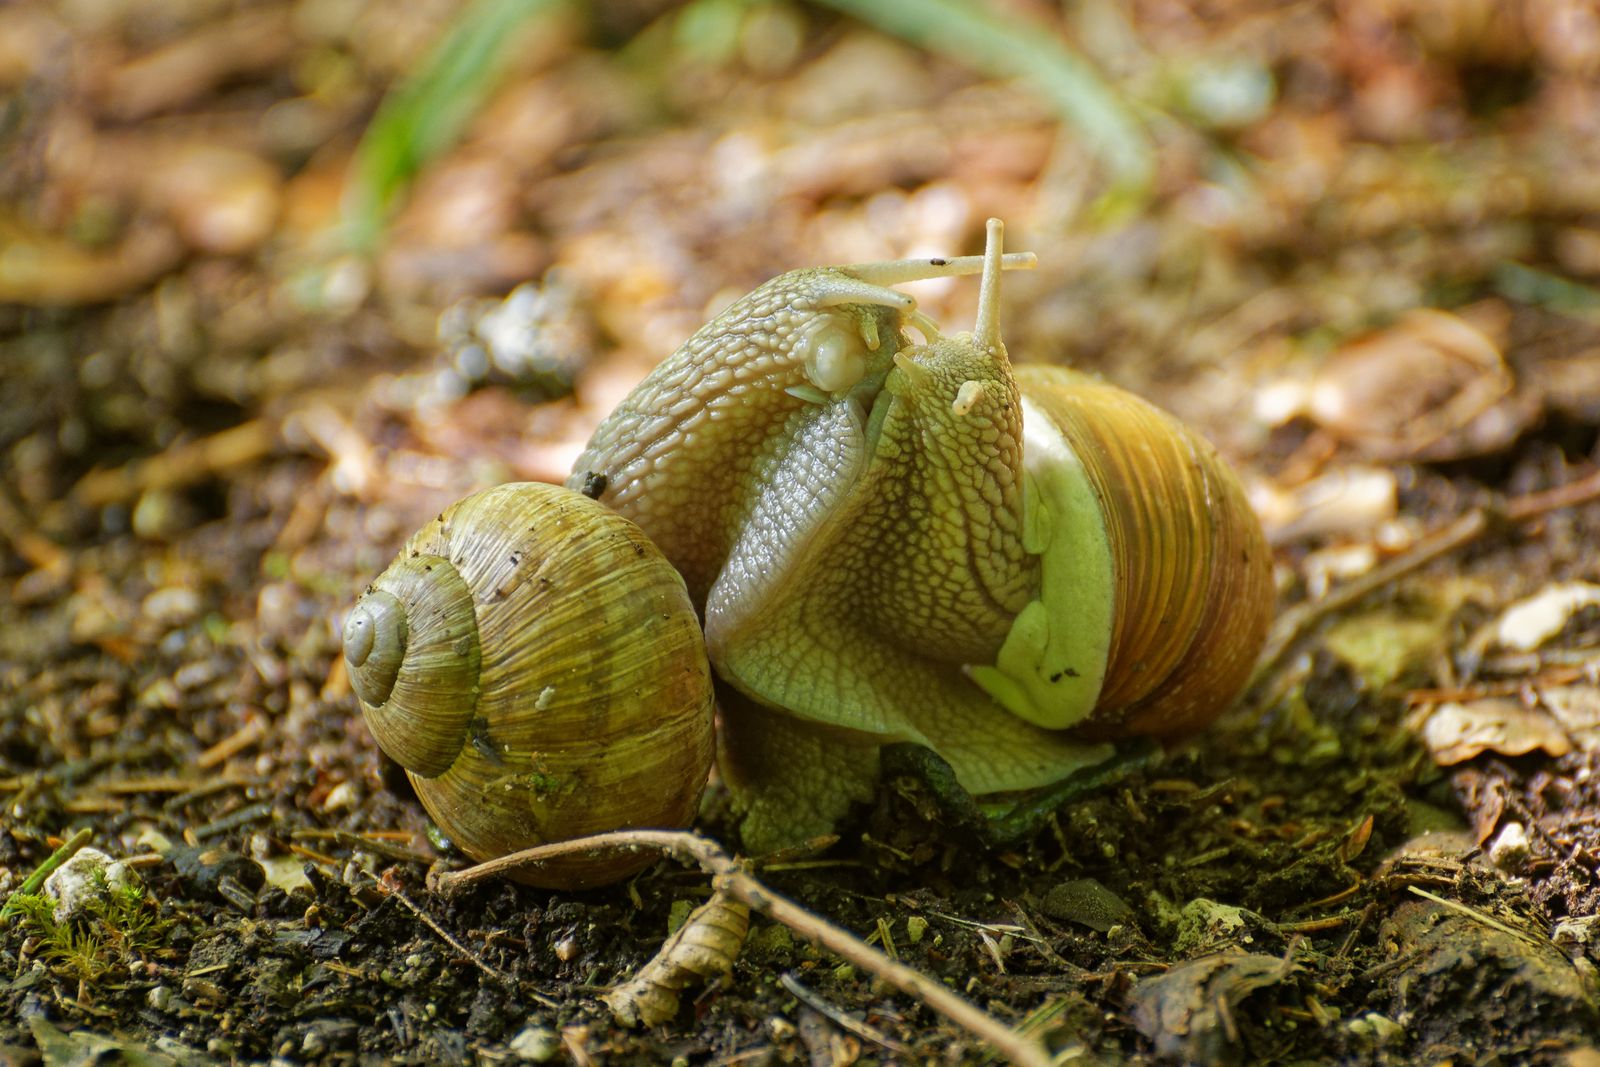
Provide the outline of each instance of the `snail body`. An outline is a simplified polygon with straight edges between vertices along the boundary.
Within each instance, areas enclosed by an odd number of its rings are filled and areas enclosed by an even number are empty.
[[[350,612],[344,634],[347,667],[368,724],[381,747],[402,765],[429,814],[465,853],[482,860],[548,841],[632,826],[686,826],[693,818],[712,758],[712,686],[697,619],[680,577],[633,524],[580,494],[538,483],[517,483],[486,490],[456,503],[416,533]],[[572,888],[616,880],[648,865],[651,859],[613,856],[558,861],[520,875],[532,884]]]
[[[1202,438],[1144,401],[1086,376],[1044,365],[1013,371],[997,328],[1001,268],[1030,265],[1032,257],[1002,257],[999,223],[993,221],[984,258],[912,261],[790,272],[734,304],[652,373],[595,432],[568,485],[599,475],[608,485],[600,499],[636,521],[683,573],[703,620],[722,710],[718,763],[745,815],[740,833],[755,852],[831,830],[852,802],[870,797],[882,745],[907,741],[931,747],[974,795],[1041,786],[1109,757],[1112,737],[1183,735],[1208,723],[1238,695],[1264,639],[1273,599],[1267,544],[1232,472]],[[983,269],[979,317],[972,335],[943,336],[891,284]]]
[[[1112,757],[1119,737],[1184,735],[1205,725],[1238,696],[1264,640],[1274,601],[1266,540],[1232,472],[1203,438],[1143,400],[1090,377],[1055,366],[1012,367],[998,327],[1001,270],[1032,266],[1032,255],[1003,255],[999,221],[991,220],[984,256],[792,270],[733,303],[651,373],[598,427],[564,488],[513,485],[470,497],[421,530],[352,612],[344,638],[354,686],[379,743],[405,766],[431,815],[470,854],[481,859],[541,841],[624,826],[680,825],[691,819],[711,754],[711,678],[719,708],[716,759],[736,805],[744,848],[754,854],[832,831],[854,802],[872,798],[883,746],[907,742],[930,748],[975,795],[1044,787]],[[946,337],[894,284],[983,272],[975,330]],[[538,884],[592,884],[638,867],[589,861],[537,871]]]

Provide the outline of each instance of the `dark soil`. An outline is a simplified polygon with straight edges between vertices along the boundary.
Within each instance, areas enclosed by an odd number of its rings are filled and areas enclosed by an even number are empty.
[[[0,242],[59,266],[0,294],[0,505],[0,896],[11,892],[75,829],[135,866],[148,892],[132,917],[78,919],[63,932],[17,915],[0,932],[0,1062],[307,1061],[709,1063],[983,1062],[987,1053],[937,1014],[759,919],[730,978],[692,995],[670,1025],[622,1029],[597,998],[658,950],[674,913],[709,896],[707,876],[667,863],[613,888],[568,894],[499,883],[447,900],[424,886],[430,864],[461,862],[366,733],[336,654],[342,612],[415,527],[473,488],[515,478],[559,480],[589,428],[630,382],[732,295],[791,266],[974,249],[985,214],[1004,214],[1046,262],[1014,295],[1015,351],[1067,355],[1162,400],[1208,431],[1256,484],[1303,482],[1306,470],[1366,464],[1395,474],[1396,510],[1359,527],[1300,529],[1277,537],[1284,605],[1303,601],[1340,550],[1392,552],[1477,506],[1577,482],[1594,471],[1600,254],[1589,69],[1528,26],[1420,30],[1406,15],[1207,3],[1209,29],[1148,4],[1130,16],[1159,70],[1178,76],[1202,50],[1273,74],[1271,109],[1232,126],[1191,115],[1154,133],[1163,174],[1133,219],[1095,218],[1057,154],[1082,150],[1038,99],[809,6],[753,5],[793,49],[696,53],[666,6],[615,2],[550,20],[459,146],[426,166],[376,258],[339,251],[327,236],[353,146],[395,71],[413,68],[456,8],[396,13],[355,4],[336,31],[281,6],[164,5],[160,26],[25,3],[0,10],[0,39],[35,42],[31,59],[0,55]],[[1509,604],[1556,581],[1599,578],[1600,504],[1506,525],[1359,605],[1346,618],[1431,617],[1439,639],[1381,679],[1317,631],[1235,713],[1162,759],[1059,811],[1022,844],[997,850],[948,825],[917,781],[894,777],[823,854],[761,869],[766,884],[892,952],[1075,1062],[1595,1063],[1600,935],[1600,759],[1576,731],[1561,755],[1507,743],[1443,767],[1420,739],[1430,693],[1531,695],[1549,681],[1594,688],[1593,620],[1580,615],[1543,651],[1486,657],[1479,632]],[[1257,391],[1419,304],[1489,312],[1517,388],[1495,416],[1410,452],[1379,434],[1255,416]],[[474,370],[441,311],[542,276],[541,329],[562,343],[532,368]],[[223,147],[265,167],[266,223],[227,244],[188,215],[226,200],[227,167],[181,198],[139,179],[198,146]],[[214,78],[140,65],[139,58],[198,41],[225,58]],[[933,315],[964,323],[970,292],[918,294]],[[713,785],[699,827],[724,838],[725,801]],[[143,233],[169,250],[138,271],[132,242]],[[1526,849],[1489,854],[1509,822],[1527,832]],[[1215,170],[1244,156],[1255,172],[1236,190]],[[1511,95],[1468,91],[1488,63]]]

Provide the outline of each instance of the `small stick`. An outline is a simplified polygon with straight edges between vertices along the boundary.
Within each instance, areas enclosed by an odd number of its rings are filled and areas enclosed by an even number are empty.
[[[1361,915],[1360,911],[1346,911],[1329,917],[1276,924],[1279,930],[1294,933],[1316,933],[1340,928]]]
[[[92,836],[90,828],[81,828],[72,835],[27,877],[18,889],[8,897],[4,907],[0,907],[0,927],[4,926],[12,910],[12,901],[17,896],[37,893],[49,876],[87,845]]]
[[[801,983],[792,972],[785,972],[780,978],[780,982],[788,992],[809,1007],[826,1017],[845,1030],[863,1039],[896,1053],[903,1054],[908,1051],[908,1047],[869,1025],[853,1018]]]
[[[1600,469],[1590,474],[1566,484],[1512,498],[1505,505],[1503,511],[1506,518],[1512,522],[1521,523],[1542,517],[1549,512],[1590,502],[1600,498]]]
[[[691,831],[627,830],[543,845],[458,871],[429,874],[430,888],[447,896],[485,879],[515,869],[578,853],[655,851],[698,866],[713,876],[713,885],[749,906],[751,910],[781,924],[934,1010],[987,1044],[1018,1067],[1049,1067],[1053,1059],[1039,1043],[1015,1031],[929,977],[874,950],[851,933],[768,889],[751,875],[716,842]]]
[[[267,722],[263,717],[252,715],[245,723],[231,734],[205,750],[197,757],[196,764],[200,769],[209,769],[225,762],[233,756],[254,745],[267,734]]]
[[[1446,555],[1458,550],[1483,535],[1490,526],[1489,513],[1481,508],[1471,511],[1419,542],[1409,551],[1338,587],[1319,600],[1300,603],[1281,613],[1274,623],[1247,689],[1251,692],[1276,671],[1285,655],[1327,617],[1352,606],[1378,590]]]
[[[18,554],[31,565],[59,578],[69,575],[72,568],[71,559],[67,551],[50,539],[39,533],[30,525],[23,512],[5,492],[0,492],[0,536],[10,542]]]
[[[374,879],[372,884],[383,893],[395,899],[414,915],[423,924],[475,966],[499,983],[513,989],[518,988],[518,984],[512,976],[492,966],[443,927],[398,888],[380,879]],[[532,999],[544,1006],[554,1009],[560,1007],[559,1003],[530,990]]]
[[[1018,902],[1004,901],[1027,934],[1020,939],[1034,944],[1038,952],[1054,965],[1065,972],[1081,977],[1087,974],[1086,970],[1067,960],[1057,952],[1040,931],[1032,919]]]
[[[263,780],[222,777],[199,784],[187,792],[176,794],[163,803],[163,810],[169,812],[178,811],[190,803],[234,788],[247,789],[265,784]]]
[[[180,793],[190,789],[196,784],[195,780],[173,776],[152,776],[121,779],[99,783],[98,788],[107,794]]]
[[[365,850],[397,861],[429,865],[437,860],[435,855],[408,848],[402,844],[370,833],[360,834],[343,830],[335,830],[332,838],[339,844],[351,848]]]
[[[1476,920],[1488,926],[1525,942],[1539,946],[1542,942],[1525,933],[1507,925],[1479,910],[1457,901],[1453,901],[1423,889],[1419,886],[1413,884],[1406,886],[1409,892]]]
[[[278,442],[278,428],[272,420],[255,419],[214,434],[170,447],[165,452],[115,468],[93,470],[78,481],[71,492],[77,501],[87,507],[97,507],[135,498],[147,490],[177,488],[254,461],[272,452]]]
[[[203,825],[186,830],[186,836],[194,839],[192,844],[273,816],[273,802],[263,801],[236,810]]]

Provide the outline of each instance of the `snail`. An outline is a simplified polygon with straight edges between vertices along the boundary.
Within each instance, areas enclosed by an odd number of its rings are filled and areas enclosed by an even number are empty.
[[[1004,256],[1002,224],[990,219],[984,256],[792,270],[729,306],[660,365],[599,425],[567,485],[604,484],[599,499],[638,524],[683,576],[701,618],[719,693],[718,766],[742,815],[740,834],[747,851],[760,852],[832,830],[854,802],[871,799],[883,746],[904,741],[931,748],[972,795],[1038,788],[1110,759],[1116,737],[1185,735],[1207,724],[1236,698],[1264,641],[1274,602],[1268,546],[1235,476],[1202,437],[1141,399],[1085,375],[1046,364],[1012,369],[998,329],[1001,269],[1032,266],[1032,255]],[[974,331],[947,337],[894,284],[982,270],[982,286]]]
[[[713,756],[712,682],[696,615],[681,578],[634,524],[580,494],[540,483],[514,483],[479,492],[453,505],[411,537],[391,566],[376,578],[348,615],[342,639],[351,684],[379,746],[402,766],[433,820],[470,856],[485,860],[543,842],[625,827],[687,826],[694,817]],[[649,865],[654,858],[614,854],[558,861],[512,875],[537,886],[576,888],[617,880]]]
[[[998,328],[1001,270],[1032,266],[1032,254],[1003,254],[1000,222],[990,219],[984,255],[795,270],[768,281],[705,325],[648,376],[597,428],[563,489],[522,486],[469,498],[418,534],[352,613],[344,638],[353,683],[376,737],[408,771],[432,817],[474,857],[616,825],[673,825],[692,816],[711,746],[707,658],[716,683],[716,761],[733,799],[745,851],[757,854],[833,830],[855,802],[872,798],[885,746],[925,745],[972,795],[1036,789],[1110,761],[1118,738],[1181,735],[1201,728],[1238,696],[1264,640],[1274,603],[1267,543],[1235,477],[1203,438],[1146,402],[1089,376],[1049,365],[1012,368]],[[975,329],[948,337],[895,284],[982,271]],[[601,751],[597,731],[582,727],[574,752],[615,767],[587,772],[569,754],[571,723],[541,706],[549,699],[582,723],[584,698],[608,708],[629,703],[648,743]],[[639,579],[652,589],[634,622],[615,610],[630,552],[640,553]],[[660,661],[620,678],[573,664],[575,652]],[[561,820],[531,809],[573,796],[605,808],[611,822],[565,811]],[[613,522],[621,532],[579,536],[568,524]],[[477,652],[455,652],[476,620]],[[650,805],[658,791],[674,798],[670,813]],[[571,873],[545,868],[537,876],[553,885]],[[535,539],[555,553],[533,563]],[[530,570],[557,583],[547,597]]]

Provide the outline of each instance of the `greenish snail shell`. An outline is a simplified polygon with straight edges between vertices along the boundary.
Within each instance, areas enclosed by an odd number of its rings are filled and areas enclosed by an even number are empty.
[[[486,489],[453,505],[418,532],[351,610],[344,632],[346,664],[367,723],[384,751],[404,768],[429,814],[466,854],[483,860],[544,842],[626,827],[678,827],[692,822],[713,757],[712,686],[698,622],[680,577],[633,524],[580,494],[535,482]],[[529,884],[573,888],[613,881],[649,865],[649,856],[562,860],[520,874]]]

